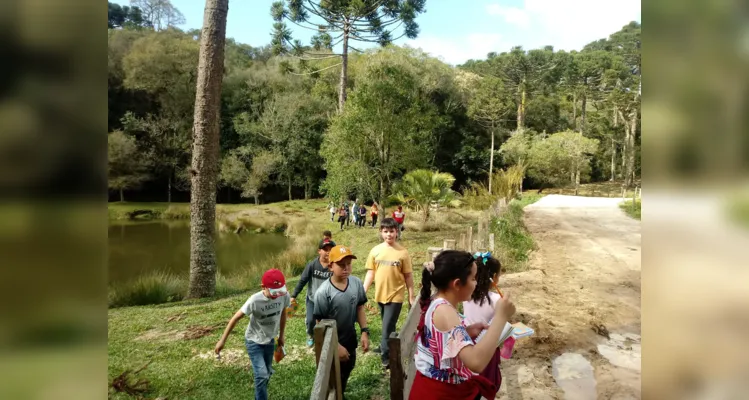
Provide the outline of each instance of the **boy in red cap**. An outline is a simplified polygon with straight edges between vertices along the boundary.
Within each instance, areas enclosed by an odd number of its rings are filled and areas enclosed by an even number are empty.
[[[215,352],[219,356],[229,335],[238,321],[246,315],[251,318],[245,333],[245,344],[253,369],[255,388],[255,400],[268,400],[268,383],[273,372],[272,364],[274,351],[274,337],[278,336],[278,346],[283,346],[286,320],[286,315],[284,311],[290,304],[290,298],[286,289],[284,275],[278,269],[269,269],[262,277],[262,291],[253,294],[235,314],[230,320],[221,338],[215,346]]]

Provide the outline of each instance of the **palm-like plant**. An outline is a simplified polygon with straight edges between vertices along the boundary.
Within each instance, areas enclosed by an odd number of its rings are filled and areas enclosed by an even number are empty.
[[[410,172],[405,175],[400,182],[396,185],[394,199],[399,202],[407,205],[417,211],[423,211],[424,215],[423,222],[427,222],[430,214],[430,206],[436,202],[439,206],[452,207],[456,207],[460,205],[459,195],[451,189],[455,179],[451,174],[436,172],[424,169],[419,169]]]

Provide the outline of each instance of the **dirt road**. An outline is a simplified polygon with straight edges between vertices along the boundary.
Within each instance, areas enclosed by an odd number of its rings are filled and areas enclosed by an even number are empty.
[[[525,221],[538,246],[531,259],[529,271],[500,278],[501,287],[512,294],[518,309],[517,319],[536,329],[534,337],[518,340],[513,358],[502,363],[503,382],[498,399],[640,399],[640,222],[627,217],[618,207],[620,199],[550,195],[527,207]]]

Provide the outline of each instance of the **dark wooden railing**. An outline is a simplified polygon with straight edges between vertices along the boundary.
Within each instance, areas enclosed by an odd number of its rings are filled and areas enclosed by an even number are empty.
[[[391,334],[388,340],[390,363],[390,396],[391,400],[407,400],[416,372],[414,361],[416,331],[420,317],[420,308],[417,302],[410,310],[405,322],[400,330]]]

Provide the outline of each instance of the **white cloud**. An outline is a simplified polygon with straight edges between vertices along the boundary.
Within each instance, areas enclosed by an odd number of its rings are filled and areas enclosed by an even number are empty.
[[[415,48],[419,48],[433,56],[437,57],[450,64],[454,65],[461,64],[470,59],[485,59],[488,52],[497,51],[507,46],[502,44],[501,35],[490,33],[478,33],[462,36],[438,37],[435,36],[423,35],[415,39],[406,41],[405,44]]]
[[[547,44],[552,45],[557,49],[571,50],[575,49],[579,50],[586,44],[614,33],[633,20],[641,20],[641,0],[524,0],[522,8],[504,6],[500,4],[491,4],[486,7],[487,14],[499,16],[507,23],[517,27],[529,30],[533,33],[532,43],[524,43],[524,48],[536,48]]]
[[[525,29],[529,27],[530,19],[529,15],[525,10],[515,7],[505,7],[498,4],[489,4],[486,8],[488,15],[497,15],[503,17],[505,21],[511,24]]]

